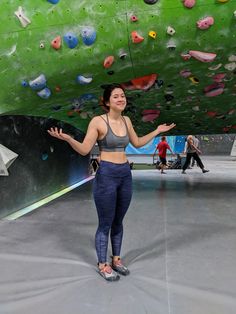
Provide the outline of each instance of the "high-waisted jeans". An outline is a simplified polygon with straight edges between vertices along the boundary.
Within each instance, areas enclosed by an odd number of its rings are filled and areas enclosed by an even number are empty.
[[[94,179],[93,192],[95,203],[97,210],[99,223],[95,238],[95,245],[99,263],[105,263],[107,260],[107,253],[109,233],[111,238],[112,252],[113,256],[120,256],[123,233],[123,226],[122,222],[130,204],[132,193],[132,177],[130,167],[128,162],[123,164],[117,164],[106,161],[101,161],[99,168]]]

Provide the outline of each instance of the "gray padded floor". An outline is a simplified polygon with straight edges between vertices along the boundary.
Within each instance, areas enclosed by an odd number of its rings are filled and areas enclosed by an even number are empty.
[[[197,167],[187,171],[188,175],[182,175],[179,170],[168,170],[166,175],[160,175],[159,171],[133,171],[134,193],[132,203],[124,222],[123,258],[131,270],[130,276],[121,278],[120,282],[108,283],[96,273],[96,257],[94,247],[94,235],[97,224],[97,217],[91,193],[92,182],[80,187],[24,217],[14,221],[0,220],[0,314],[98,314],[102,313],[163,314],[236,314],[236,162],[229,157],[204,157],[204,162],[211,172],[203,175]]]

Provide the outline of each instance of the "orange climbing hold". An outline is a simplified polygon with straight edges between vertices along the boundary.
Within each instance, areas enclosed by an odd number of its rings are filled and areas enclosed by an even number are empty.
[[[150,88],[155,82],[157,78],[157,74],[150,74],[152,75],[145,76],[131,80],[132,84],[137,88],[135,89],[142,89],[144,90]]]
[[[61,36],[58,36],[52,40],[51,43],[52,48],[54,48],[56,50],[60,49],[61,45]]]
[[[103,64],[104,68],[110,68],[112,65],[114,61],[114,56],[107,56],[109,57],[105,57],[107,58],[105,59]]]
[[[140,43],[145,39],[140,35],[139,35],[137,31],[133,31],[131,34],[133,44],[134,43]]]

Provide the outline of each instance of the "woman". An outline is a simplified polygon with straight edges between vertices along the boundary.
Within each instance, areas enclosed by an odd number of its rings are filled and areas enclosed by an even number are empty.
[[[93,192],[98,215],[99,223],[95,238],[95,243],[98,260],[98,273],[105,279],[109,281],[116,281],[121,277],[117,274],[128,275],[130,270],[121,262],[120,255],[123,232],[123,227],[122,222],[130,204],[132,193],[132,180],[130,168],[125,152],[126,146],[131,142],[133,146],[140,147],[146,144],[160,133],[165,132],[175,127],[174,123],[168,126],[165,124],[158,126],[156,130],[142,137],[138,137],[135,132],[129,117],[121,115],[127,104],[125,93],[122,87],[117,84],[111,84],[104,90],[103,99],[104,106],[108,109],[108,113],[103,115],[94,117],[89,124],[86,135],[82,143],[78,142],[69,135],[64,133],[56,128],[51,128],[48,132],[50,135],[69,143],[73,149],[82,155],[86,155],[91,151],[97,140],[100,151],[100,165],[95,178]],[[111,266],[107,261],[107,250],[109,233],[110,233],[112,249],[112,259]]]

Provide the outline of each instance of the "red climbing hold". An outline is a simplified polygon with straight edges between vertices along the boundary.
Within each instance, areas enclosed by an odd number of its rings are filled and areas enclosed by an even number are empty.
[[[114,56],[107,56],[109,57],[105,57],[107,58],[105,59],[103,64],[104,68],[110,68],[112,65],[114,61]]]
[[[52,40],[51,43],[52,48],[54,48],[56,50],[60,49],[61,45],[61,36],[58,36]]]

